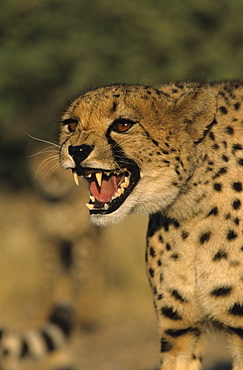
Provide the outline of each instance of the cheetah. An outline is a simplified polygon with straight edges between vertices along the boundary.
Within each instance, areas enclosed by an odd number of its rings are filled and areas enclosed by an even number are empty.
[[[92,222],[97,225],[108,225],[118,222],[132,211],[149,215],[146,249],[146,262],[148,278],[151,285],[161,341],[161,370],[197,370],[201,368],[203,355],[203,337],[208,327],[215,327],[224,331],[228,337],[233,361],[233,370],[243,370],[243,234],[242,216],[243,210],[243,84],[236,81],[221,83],[172,83],[151,87],[132,85],[115,85],[99,88],[85,93],[72,102],[61,118],[60,139],[60,161],[63,169],[71,169],[76,183],[83,177],[87,180],[91,198],[87,204]]]

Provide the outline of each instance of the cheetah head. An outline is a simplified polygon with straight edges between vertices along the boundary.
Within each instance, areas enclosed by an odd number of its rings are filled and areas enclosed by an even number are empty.
[[[203,136],[207,127],[213,120],[212,97],[208,92],[191,92],[182,96],[178,99],[174,99],[162,89],[149,88],[140,86],[116,85],[91,91],[79,97],[71,104],[62,117],[60,140],[60,160],[63,168],[72,170],[77,185],[80,175],[87,180],[89,189],[90,199],[87,205],[92,221],[98,225],[104,225],[117,222],[133,210],[143,213],[150,214],[164,209],[172,204],[178,196],[183,185],[189,177],[195,163],[195,142]]]

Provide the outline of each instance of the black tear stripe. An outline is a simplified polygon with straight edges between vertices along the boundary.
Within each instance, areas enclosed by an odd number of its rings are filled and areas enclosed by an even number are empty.
[[[194,141],[195,146],[196,145],[202,142],[203,140],[210,131],[215,124],[217,124],[217,120],[214,118],[212,122],[207,126],[206,127],[206,128],[203,133],[202,137],[200,138],[196,141]]]
[[[151,142],[152,140],[152,142],[155,146],[159,147],[159,144],[157,140],[153,139],[145,128],[140,124],[140,125],[143,129],[146,135]]]
[[[120,165],[125,165],[123,166],[134,168],[134,167],[138,168],[138,165],[131,159],[127,157],[126,157],[124,152],[120,146],[116,141],[111,138],[110,134],[112,130],[112,124],[108,129],[106,133],[106,138],[108,142],[108,143],[111,147],[112,152],[115,162]],[[140,173],[140,168],[139,171]]]

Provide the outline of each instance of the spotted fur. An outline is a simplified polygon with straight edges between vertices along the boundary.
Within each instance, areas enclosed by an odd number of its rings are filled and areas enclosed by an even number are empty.
[[[179,83],[153,87],[117,85],[102,88],[86,93],[73,102],[62,117],[60,141],[60,158],[63,169],[71,168],[75,175],[86,177],[90,185],[91,198],[89,206],[92,221],[99,225],[105,225],[119,221],[132,211],[149,214],[149,224],[147,234],[146,259],[148,276],[153,293],[161,340],[161,370],[197,370],[201,368],[203,352],[202,339],[208,324],[224,330],[230,341],[233,361],[233,370],[243,370],[243,229],[242,220],[243,198],[243,86],[239,81],[215,84],[191,84]],[[103,189],[111,193],[102,200]],[[98,175],[102,179],[97,185]]]

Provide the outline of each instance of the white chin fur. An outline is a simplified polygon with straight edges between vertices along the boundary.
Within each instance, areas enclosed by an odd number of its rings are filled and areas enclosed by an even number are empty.
[[[90,217],[92,223],[98,226],[106,226],[115,224],[123,220],[131,211],[129,210],[122,211],[122,206],[115,211],[109,214],[101,215],[103,214],[92,214]]]

